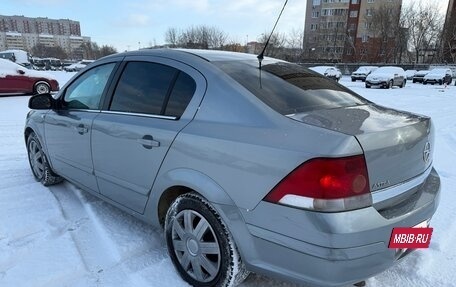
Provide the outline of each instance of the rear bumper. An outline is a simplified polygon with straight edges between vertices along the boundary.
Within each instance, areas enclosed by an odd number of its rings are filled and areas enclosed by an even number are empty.
[[[431,218],[436,210],[439,201],[440,179],[433,169],[426,180],[416,189],[418,196],[414,196],[409,202],[402,202],[403,206],[413,207],[411,211],[407,209],[398,209],[396,215],[389,218],[385,217],[373,207],[353,211],[334,213],[322,213],[302,210],[265,202],[261,202],[253,211],[241,211],[246,223],[243,228],[235,228],[231,230],[248,269],[255,272],[282,279],[294,281],[298,283],[308,283],[324,286],[339,286],[361,281],[385,270],[392,266],[410,252],[402,253],[394,249],[388,249],[388,244],[393,227],[411,227]]]

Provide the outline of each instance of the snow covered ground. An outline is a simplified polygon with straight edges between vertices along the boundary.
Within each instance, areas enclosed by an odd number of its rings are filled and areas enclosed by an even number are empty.
[[[23,128],[29,96],[0,98],[0,286],[11,287],[31,286],[35,287],[88,286],[186,286],[175,271],[167,254],[162,232],[151,227],[67,183],[47,188],[36,182],[30,172],[23,137]],[[366,89],[361,81],[353,83],[345,76],[340,82],[369,99],[379,104],[432,116],[436,127],[436,148],[434,156],[434,165],[441,176],[442,190],[440,207],[431,223],[434,231],[430,248],[413,253],[395,268],[368,280],[368,286],[456,286],[456,207],[456,194],[454,188],[456,184],[456,87],[428,86],[410,83],[403,89],[395,88],[390,90]],[[291,284],[252,274],[242,286],[297,286]],[[62,85],[74,74],[62,72],[53,72]]]

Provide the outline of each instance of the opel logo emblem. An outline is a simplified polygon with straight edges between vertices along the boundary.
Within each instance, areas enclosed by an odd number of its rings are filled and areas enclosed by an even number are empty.
[[[423,155],[423,159],[425,163],[428,163],[430,159],[431,149],[430,143],[428,142],[427,141],[424,147]]]

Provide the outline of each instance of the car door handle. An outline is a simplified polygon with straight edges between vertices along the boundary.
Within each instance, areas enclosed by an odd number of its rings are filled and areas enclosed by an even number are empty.
[[[158,147],[160,146],[160,142],[153,139],[154,138],[150,135],[146,135],[142,138],[137,140],[143,147],[147,149],[151,149],[154,147]]]
[[[82,135],[86,133],[88,133],[88,128],[83,125],[84,124],[81,124],[79,125],[75,128],[78,133]]]

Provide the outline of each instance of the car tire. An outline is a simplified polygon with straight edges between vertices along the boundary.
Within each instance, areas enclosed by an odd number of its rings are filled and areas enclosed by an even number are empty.
[[[393,87],[393,80],[390,80],[388,83],[387,87],[385,88],[390,89]]]
[[[33,174],[36,180],[40,182],[45,186],[50,186],[62,182],[64,178],[62,178],[53,172],[49,164],[46,156],[44,152],[36,134],[32,132],[27,139],[27,148],[29,163]]]
[[[421,82],[424,84],[422,85],[427,85],[427,82],[425,81]]]
[[[439,80],[438,82],[440,86],[441,85],[443,84],[443,80]]]
[[[416,80],[412,80],[413,84],[414,83],[418,82]]]
[[[34,91],[37,94],[43,94],[48,93],[50,92],[50,88],[49,84],[48,84],[44,82],[40,82],[35,84]]]
[[[401,88],[404,88],[406,85],[406,81],[405,79],[399,87]]]
[[[227,228],[214,208],[203,198],[195,193],[188,193],[180,196],[173,202],[167,213],[165,220],[165,237],[170,257],[176,269],[183,279],[191,285],[200,287],[219,286],[217,287],[235,286],[241,283],[249,274],[244,265],[231,235]],[[205,254],[201,249],[203,242],[206,246]]]
[[[362,82],[365,82],[367,80],[363,79],[362,78]]]

